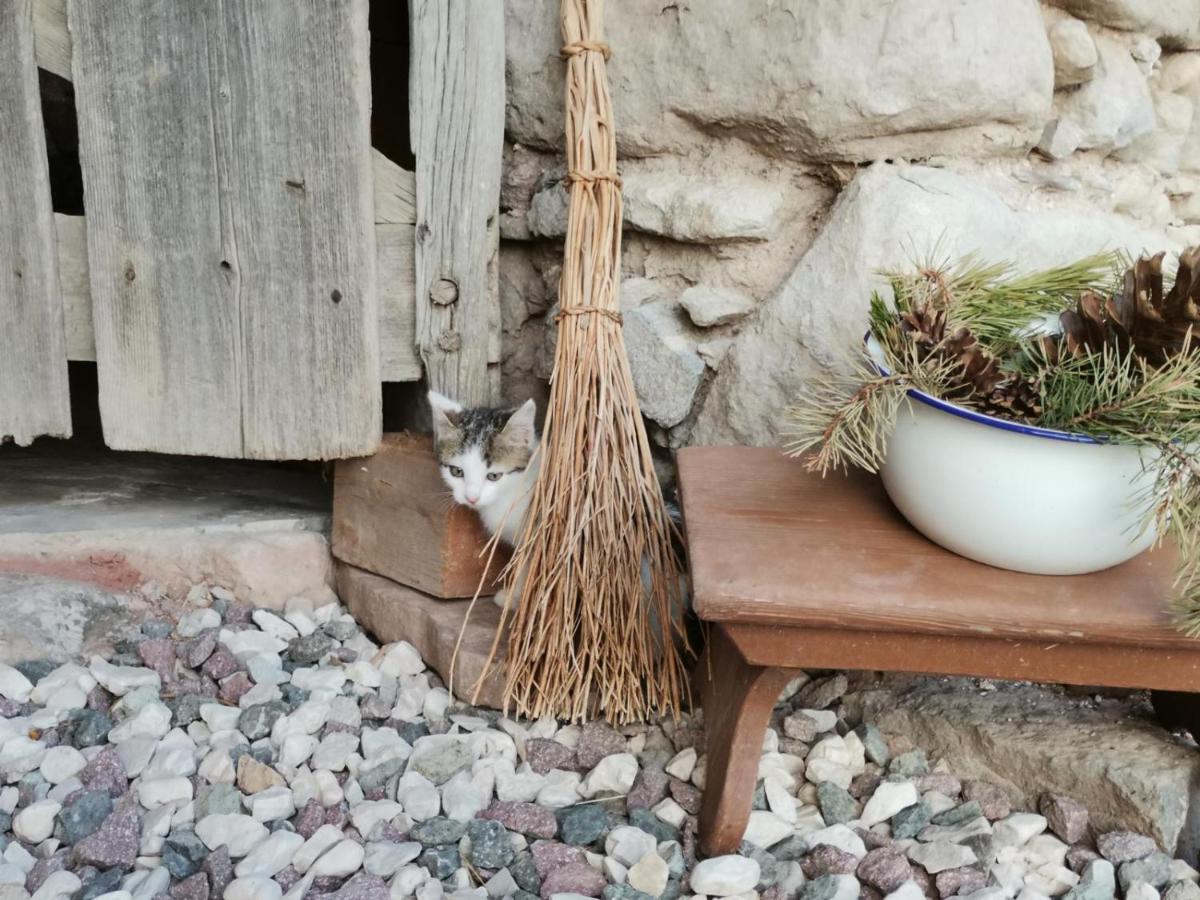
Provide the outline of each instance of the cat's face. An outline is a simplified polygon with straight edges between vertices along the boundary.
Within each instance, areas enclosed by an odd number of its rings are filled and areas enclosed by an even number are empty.
[[[505,496],[529,464],[537,444],[535,425],[535,403],[530,399],[518,409],[466,408],[433,390],[429,394],[433,417],[435,453],[440,464],[442,476],[457,503],[482,510]]]

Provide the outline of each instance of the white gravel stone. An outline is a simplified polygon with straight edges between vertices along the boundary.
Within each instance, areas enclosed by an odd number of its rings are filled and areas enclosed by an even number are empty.
[[[93,656],[89,664],[89,670],[98,683],[111,693],[120,697],[139,687],[149,687],[156,691],[161,690],[161,677],[153,670],[145,667],[119,666],[114,665],[97,656]]]
[[[621,884],[625,883],[628,873],[628,868],[612,857],[606,855],[601,864],[601,871],[610,883],[617,884]]]
[[[920,844],[908,848],[907,854],[910,859],[922,866],[932,875],[948,869],[957,868],[974,864],[977,860],[975,853],[967,847],[943,841],[937,841],[932,843]]]
[[[554,769],[545,775],[545,782],[536,799],[538,805],[554,809],[560,809],[575,804],[580,798],[579,789],[583,778],[578,773]]]
[[[287,649],[287,642],[274,637],[264,632],[250,629],[238,631],[223,629],[219,635],[220,642],[236,657],[240,660],[245,660],[257,655],[267,653],[279,653]]]
[[[316,876],[343,877],[351,875],[361,867],[364,860],[365,853],[362,845],[351,839],[346,839],[341,841],[319,857],[309,870]]]
[[[216,610],[209,608],[192,609],[180,617],[176,626],[176,632],[180,637],[189,638],[197,636],[202,632],[212,628],[218,628],[221,624],[221,616]]]
[[[515,770],[508,766],[502,771],[497,772],[495,787],[497,799],[503,802],[534,802],[547,781],[544,776],[533,771],[527,763]]]
[[[1034,837],[1044,832],[1047,827],[1047,821],[1045,817],[1033,813],[1017,812],[995,823],[993,829],[993,834],[997,844],[1021,847]]]
[[[236,770],[228,752],[222,749],[216,749],[208,753],[201,762],[198,768],[198,774],[211,785],[220,783],[233,784],[236,779]]]
[[[918,802],[920,797],[915,785],[911,782],[899,782],[883,781],[877,788],[865,805],[860,818],[862,825],[868,828],[889,819],[898,812]]]
[[[73,777],[59,783],[52,788],[47,794],[46,799],[54,800],[62,803],[73,794],[84,787],[81,780]]]
[[[844,789],[848,789],[853,778],[854,774],[848,766],[826,759],[810,760],[805,769],[805,779],[814,784],[819,784],[823,782],[831,782]]]
[[[867,852],[863,839],[845,824],[836,824],[819,830],[811,832],[807,837],[809,848],[814,847],[820,844],[828,844],[853,855],[861,859]]]
[[[796,800],[789,792],[783,781],[779,778],[772,776],[763,780],[764,791],[768,807],[773,813],[792,826],[796,823],[798,813]],[[677,828],[679,823],[673,823]]]
[[[281,699],[282,694],[278,685],[257,684],[240,697],[238,703],[239,707],[243,709]]]
[[[278,747],[287,735],[296,733],[307,734],[314,734],[322,728],[327,720],[329,712],[329,703],[324,701],[315,701],[310,699],[299,706],[295,711],[276,720],[271,733],[271,745]]]
[[[638,771],[637,758],[627,752],[607,756],[591,770],[580,785],[580,795],[589,799],[601,794],[627,794],[634,784]]]
[[[750,815],[743,839],[748,842],[765,849],[777,843],[792,834],[792,825],[772,812],[763,810],[753,810]]]
[[[23,870],[16,866],[8,863],[4,863],[0,865],[0,885],[15,885],[23,887],[27,878],[27,874]]]
[[[266,653],[253,656],[245,661],[246,669],[250,677],[256,684],[273,685],[285,684],[290,681],[291,675],[283,669],[282,660],[277,653]]]
[[[295,833],[281,830],[272,834],[241,860],[235,868],[235,873],[238,878],[260,877],[271,878],[290,864],[297,851],[305,842],[304,836]]]
[[[413,645],[404,641],[384,646],[377,655],[376,663],[382,674],[395,676],[408,675],[419,675],[425,671],[425,665],[419,653]]]
[[[166,705],[158,701],[152,701],[143,706],[134,716],[110,730],[108,737],[111,742],[119,744],[132,738],[147,738],[160,739],[170,731],[171,711]]]
[[[66,900],[79,891],[82,885],[81,879],[72,872],[63,870],[51,873],[32,896],[36,900]]]
[[[359,735],[341,731],[333,731],[325,736],[312,754],[311,765],[316,769],[325,769],[335,772],[343,771],[351,754],[357,752],[359,745]]]
[[[57,785],[72,778],[81,772],[87,766],[87,760],[79,750],[65,744],[48,749],[39,768],[42,777],[51,784]]]
[[[457,821],[468,822],[491,803],[491,789],[486,791],[466,772],[460,772],[442,786],[442,804],[444,813],[447,817]],[[565,806],[577,801],[578,797],[575,790],[575,797],[568,803],[561,804]],[[576,786],[579,782],[578,773],[569,773],[576,776]]]
[[[168,805],[178,805],[191,801],[193,795],[192,784],[189,778],[188,777],[161,778],[141,781],[137,788],[138,799],[142,806],[149,810]]]
[[[922,889],[915,881],[909,880],[900,885],[897,889],[884,896],[884,900],[925,900],[925,895]]]
[[[662,821],[676,828],[680,828],[687,817],[686,811],[674,800],[668,797],[652,807],[654,814]]]
[[[119,890],[115,891],[107,892],[97,896],[94,900],[132,900],[132,895],[129,891],[123,890]]]
[[[730,897],[754,890],[761,876],[761,870],[758,862],[750,858],[732,855],[711,858],[697,863],[690,876],[690,882],[692,890],[705,896]]]
[[[145,780],[192,775],[196,770],[196,757],[197,747],[195,743],[186,733],[179,729],[172,729],[157,745],[154,753],[142,776]]]
[[[970,838],[993,833],[993,828],[986,818],[981,816],[974,819],[955,826],[944,826],[930,825],[925,827],[918,836],[920,840],[927,842],[944,841],[951,843],[962,843]]]
[[[389,878],[418,857],[423,849],[419,842],[374,842],[366,844],[363,867],[369,873],[384,878]]]
[[[369,835],[377,823],[390,821],[401,813],[403,809],[399,803],[389,800],[365,801],[351,807],[350,819],[355,828],[363,835]]]
[[[695,749],[688,747],[676,754],[665,766],[665,771],[670,775],[686,782],[690,779],[697,763],[697,753]]]
[[[251,617],[253,622],[263,631],[275,638],[289,642],[300,636],[296,628],[274,613],[260,609],[254,612]]]
[[[34,686],[20,671],[9,665],[0,662],[0,696],[18,703],[24,703],[28,701]]]
[[[807,764],[811,765],[818,761],[825,760],[847,768],[851,767],[853,756],[843,737],[835,734],[831,734],[816,742],[812,747],[807,758]]]
[[[317,630],[318,626],[310,614],[302,610],[298,609],[286,612],[284,618],[288,623],[292,625],[300,636],[307,636],[313,633]]]
[[[283,894],[281,886],[271,878],[261,877],[239,877],[230,882],[222,895],[223,900],[281,900]]]
[[[633,866],[649,853],[655,853],[657,849],[657,842],[654,836],[634,826],[618,826],[610,831],[605,840],[605,853],[627,867]]]
[[[313,668],[297,668],[292,672],[291,683],[298,688],[314,692],[326,691],[331,692],[339,692],[347,680],[344,670],[336,668]]]
[[[53,831],[55,818],[61,809],[61,804],[48,800],[42,800],[28,805],[13,817],[12,828],[17,837],[30,844],[38,844],[50,837]]]
[[[19,789],[14,786],[7,786],[0,789],[0,812],[2,812],[10,814],[14,812],[19,801]]]
[[[487,896],[493,900],[514,896],[519,888],[510,871],[506,868],[497,871],[485,884],[484,888]]]
[[[15,782],[22,776],[39,768],[47,752],[44,742],[20,735],[6,740],[0,748],[0,773],[6,781]]]
[[[343,840],[342,830],[336,826],[329,824],[321,825],[296,853],[292,861],[292,865],[298,873],[305,874],[316,860],[325,852]]]
[[[291,734],[283,739],[279,749],[279,761],[282,766],[291,769],[295,769],[309,760],[320,743],[315,736],[302,734]]]
[[[195,825],[195,833],[210,850],[215,850],[222,846],[226,846],[232,859],[244,857],[269,836],[268,829],[250,816],[238,814],[211,814],[199,820]]]
[[[1158,900],[1159,896],[1159,892],[1149,884],[1143,881],[1138,881],[1131,884],[1125,893],[1125,900]]]
[[[390,884],[392,900],[399,900],[415,896],[418,889],[430,879],[429,873],[422,867],[415,865],[407,865],[397,872]]]
[[[254,820],[265,823],[290,818],[296,810],[292,792],[287,786],[275,786],[256,793],[247,799],[246,803]]]
[[[161,852],[171,828],[171,823],[173,811],[171,807],[161,807],[147,813],[142,820],[142,829],[140,847],[140,856],[158,856]]]
[[[31,854],[20,844],[12,841],[4,852],[3,857],[7,863],[16,866],[26,873],[30,872],[36,863],[36,858]]]
[[[362,688],[378,688],[382,682],[382,673],[367,660],[358,660],[344,668],[347,678],[352,682]]]
[[[653,897],[658,897],[665,889],[669,876],[669,870],[666,862],[655,852],[644,855],[641,860],[628,869],[627,881],[630,886]]]

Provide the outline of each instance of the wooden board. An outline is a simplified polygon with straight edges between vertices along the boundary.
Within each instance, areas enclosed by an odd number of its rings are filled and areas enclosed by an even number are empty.
[[[415,178],[413,173],[396,164],[377,149],[372,148],[372,158],[375,222],[379,224],[414,224],[416,220]]]
[[[67,0],[33,0],[35,61],[39,67],[67,79],[71,79],[71,40],[67,20]]]
[[[431,386],[467,405],[491,402],[498,394],[498,367],[488,361],[494,350],[498,300],[494,279],[488,275],[494,252],[497,222],[505,101],[504,74],[504,4],[464,0],[411,0],[410,123],[417,168],[416,288],[417,340]]]
[[[379,363],[369,128],[367,0],[240,3],[145,1],[114,5],[69,0],[83,178],[88,205],[88,250],[102,416],[107,443],[114,448],[277,459],[344,457],[372,451],[380,435]]]
[[[24,446],[40,435],[70,436],[71,428],[66,347],[56,253],[56,239],[34,51],[33,17],[30,0],[8,0],[0,5],[0,141],[0,279],[0,339],[4,340],[0,361],[0,444],[8,437]]]
[[[341,562],[335,562],[337,595],[356,620],[382,643],[406,640],[416,648],[427,665],[439,674],[458,699],[476,705],[499,709],[503,704],[504,675],[507,641],[501,640],[497,649],[496,660],[488,676],[481,681],[500,622],[500,610],[490,599],[482,598],[468,614],[471,600],[448,601],[432,597],[393,581]],[[477,682],[481,685],[478,697],[473,694]]]
[[[1174,571],[1174,553],[1169,549],[1149,552],[1108,571],[1069,577],[1031,575],[998,569],[960,557],[930,542],[907,524],[889,502],[877,477],[859,473],[821,478],[772,448],[684,448],[678,457],[695,607],[701,619],[752,625],[852,629],[890,634],[964,635],[1013,640],[1193,648],[1198,644],[1172,628],[1167,608]]]
[[[54,217],[58,242],[59,275],[65,322],[67,358],[73,361],[94,361],[96,357],[91,296],[87,260],[87,226],[85,216],[71,216],[56,213]]]
[[[399,224],[377,224],[375,228],[379,290],[379,305],[381,376],[383,381],[414,381],[421,379],[423,371],[415,340],[414,277],[413,259],[414,245],[414,226]]]
[[[421,362],[415,346],[415,314],[413,300],[413,227],[409,225],[375,225],[379,302],[379,321],[382,381],[416,381],[422,377]],[[63,297],[68,359],[74,361],[95,361],[94,331],[87,259],[86,217],[55,214],[58,237],[59,277]]]
[[[481,556],[487,539],[476,513],[454,503],[440,473],[428,436],[395,433],[386,435],[377,453],[373,457],[340,461],[335,469],[332,547],[334,556],[353,565],[441,598],[473,597],[485,570],[486,557]],[[495,576],[507,559],[507,553],[497,552],[490,573]],[[494,589],[489,577],[484,592]]]

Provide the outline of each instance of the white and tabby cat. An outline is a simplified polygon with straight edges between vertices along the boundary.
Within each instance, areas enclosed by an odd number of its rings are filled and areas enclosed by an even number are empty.
[[[538,461],[534,453],[539,441],[535,426],[536,407],[532,398],[517,408],[466,407],[434,391],[428,394],[432,410],[435,451],[443,478],[456,502],[476,510],[490,536],[499,532],[503,541],[512,547],[519,537],[537,476]]]

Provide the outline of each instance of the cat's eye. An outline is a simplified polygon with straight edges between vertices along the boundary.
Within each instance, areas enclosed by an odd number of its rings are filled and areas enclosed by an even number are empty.
[[[451,476],[455,478],[462,478],[464,474],[463,469],[457,466],[447,466],[448,469]]]
[[[506,473],[500,472],[489,472],[486,477],[488,481],[496,482],[500,480],[500,478]]]

